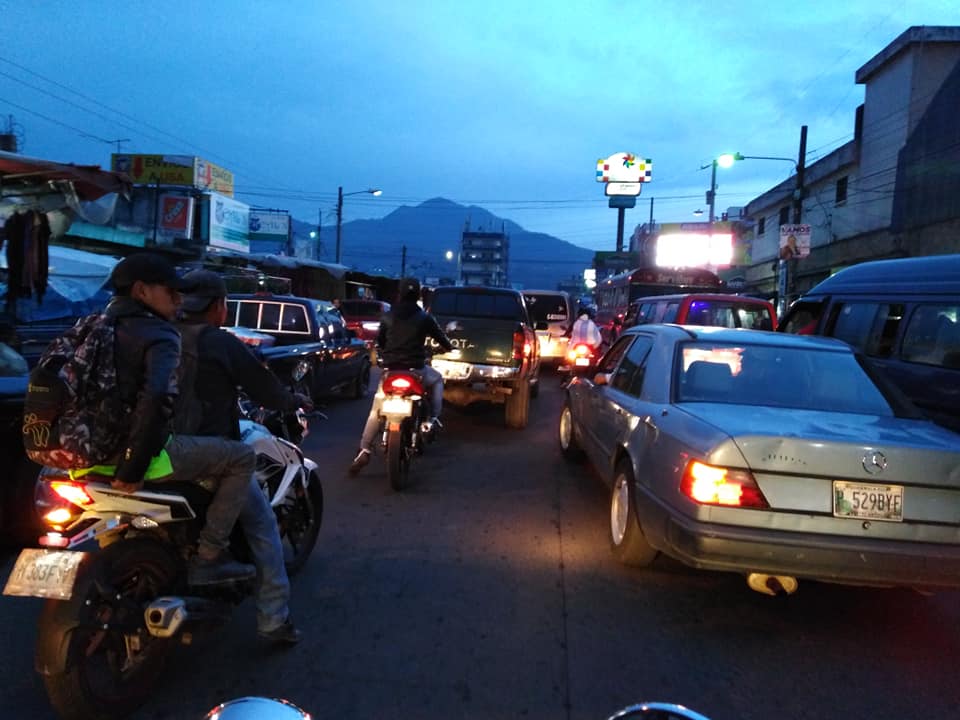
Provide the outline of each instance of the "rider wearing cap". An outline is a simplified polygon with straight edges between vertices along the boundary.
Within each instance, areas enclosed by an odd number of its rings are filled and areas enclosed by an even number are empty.
[[[398,300],[381,319],[377,343],[383,369],[415,369],[421,373],[424,387],[429,394],[431,418],[424,430],[428,431],[439,424],[443,395],[443,381],[440,373],[427,364],[426,338],[433,338],[447,353],[454,347],[433,316],[423,310],[419,304],[421,289],[419,281],[414,278],[405,278],[400,281]],[[349,469],[354,475],[369,463],[373,441],[379,426],[379,415],[384,396],[379,389],[376,394],[362,434],[360,448]]]

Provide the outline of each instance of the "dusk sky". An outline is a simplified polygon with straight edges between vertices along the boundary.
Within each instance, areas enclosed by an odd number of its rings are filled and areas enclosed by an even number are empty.
[[[417,1],[344,3],[219,0],[196,3],[0,0],[6,33],[0,52],[0,130],[13,119],[27,156],[109,167],[111,151],[197,155],[235,172],[236,198],[251,205],[287,209],[300,221],[333,225],[338,185],[348,193],[378,186],[383,196],[353,195],[344,201],[344,220],[374,217],[439,196],[464,204],[476,204],[524,226],[591,249],[614,249],[617,220],[595,178],[596,159],[624,150],[653,160],[653,178],[626,219],[627,235],[652,212],[658,222],[695,221],[710,181],[709,161],[724,152],[796,158],[801,125],[808,125],[808,164],[853,138],[854,111],[865,95],[854,79],[855,71],[911,25],[960,25],[957,0],[658,2]],[[792,174],[789,161],[747,161],[718,172],[717,212],[745,203]]]

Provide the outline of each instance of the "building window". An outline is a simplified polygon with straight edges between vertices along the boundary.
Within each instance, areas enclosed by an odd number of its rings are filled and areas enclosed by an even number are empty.
[[[837,179],[835,193],[835,204],[839,205],[845,202],[847,198],[847,192],[848,180],[847,175]]]
[[[789,206],[785,206],[780,209],[779,214],[779,224],[784,225],[789,223]]]
[[[757,229],[757,234],[762,236],[765,232],[765,220],[766,220],[765,216],[761,216],[758,220]]]

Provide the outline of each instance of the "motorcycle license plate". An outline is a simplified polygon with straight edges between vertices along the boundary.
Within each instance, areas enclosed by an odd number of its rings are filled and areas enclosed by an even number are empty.
[[[412,411],[412,401],[406,398],[394,397],[389,397],[384,399],[382,406],[382,413],[390,415],[398,414],[403,415],[409,415]]]
[[[79,565],[87,553],[70,551],[58,551],[28,548],[21,551],[3,591],[3,595],[16,596],[50,598],[62,600],[70,600]]]
[[[577,357],[575,360],[575,365],[579,367],[588,367],[591,361],[590,358],[582,357]]]

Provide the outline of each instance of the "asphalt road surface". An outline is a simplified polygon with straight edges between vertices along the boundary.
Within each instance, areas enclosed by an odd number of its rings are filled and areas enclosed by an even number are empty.
[[[294,584],[293,613],[307,638],[292,650],[263,647],[255,637],[251,603],[240,606],[227,626],[179,652],[155,696],[135,718],[196,720],[219,701],[250,694],[287,697],[322,719],[408,718],[430,720],[485,719],[599,720],[640,699],[678,701],[719,720],[871,718],[901,720],[960,717],[960,593],[924,596],[908,591],[852,588],[805,582],[794,597],[773,599],[750,591],[741,577],[695,571],[662,557],[648,570],[625,569],[612,559],[607,544],[607,490],[585,467],[565,464],[556,446],[555,426],[561,400],[558,378],[546,374],[526,431],[504,429],[501,407],[483,406],[445,411],[443,436],[412,470],[415,485],[401,495],[391,491],[380,456],[357,479],[345,476],[368,408],[367,401],[331,402],[327,421],[316,421],[303,447],[322,467],[326,500],[324,523],[315,553]],[[39,600],[0,598],[3,620],[0,624],[0,718],[53,719],[31,661]],[[13,558],[9,552],[0,570],[5,578]]]

